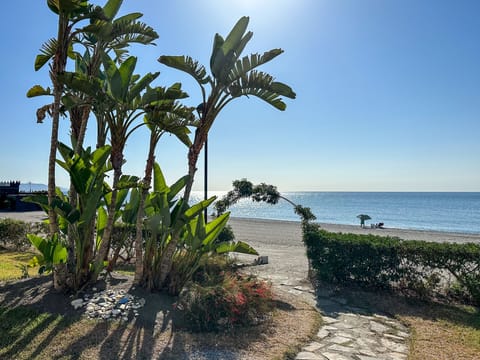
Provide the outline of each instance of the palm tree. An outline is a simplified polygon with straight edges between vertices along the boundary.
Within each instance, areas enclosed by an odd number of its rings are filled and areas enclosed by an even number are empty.
[[[47,112],[52,116],[52,124],[48,171],[48,184],[49,220],[50,232],[52,235],[58,231],[58,226],[56,216],[51,205],[55,196],[55,167],[58,139],[59,121],[61,109],[61,100],[63,93],[63,85],[59,79],[59,75],[65,71],[68,56],[71,54],[71,48],[72,38],[74,37],[73,28],[77,23],[87,19],[103,18],[103,14],[101,8],[90,5],[87,1],[81,0],[47,0],[47,4],[51,11],[58,15],[58,20],[57,37],[49,40],[42,45],[41,52],[35,59],[35,70],[37,71],[50,61],[50,76],[53,87],[51,93],[49,88],[45,89],[37,85],[30,89],[26,96],[30,97],[44,95],[53,95],[54,100],[52,104],[43,107],[37,111],[37,122],[42,122]]]
[[[163,64],[185,72],[192,76],[200,86],[202,97],[202,102],[198,107],[200,118],[195,133],[193,144],[189,147],[188,160],[188,170],[189,180],[185,188],[184,197],[185,204],[188,203],[194,179],[198,157],[207,139],[208,133],[215,120],[223,108],[233,100],[242,96],[255,96],[265,101],[279,110],[285,110],[286,104],[281,100],[282,96],[294,99],[296,95],[290,87],[282,83],[274,81],[273,77],[266,73],[256,70],[256,68],[281,54],[283,49],[273,49],[262,54],[253,54],[240,58],[245,47],[252,37],[252,32],[246,32],[249,21],[249,17],[241,17],[225,39],[218,34],[215,35],[212,54],[210,60],[210,67],[211,75],[207,74],[206,68],[188,56],[162,56],[157,60]],[[160,280],[163,284],[172,267],[173,255],[179,239],[180,233],[175,233],[166,248],[160,266],[161,271]]]
[[[360,225],[362,228],[365,227],[365,222],[366,220],[370,220],[372,218],[368,215],[364,214],[359,214],[361,215],[357,215],[357,218],[361,219],[360,220]]]
[[[189,136],[190,131],[187,127],[195,124],[194,120],[193,109],[180,104],[176,100],[189,96],[181,90],[181,84],[177,83],[167,89],[160,87],[147,91],[143,101],[152,103],[152,107],[148,109],[144,120],[146,125],[150,131],[150,137],[148,154],[145,169],[145,176],[141,184],[141,193],[137,215],[136,227],[135,250],[135,270],[134,283],[139,284],[143,278],[143,274],[151,269],[151,264],[143,262],[143,240],[142,236],[144,215],[144,204],[150,188],[155,160],[155,150],[160,139],[163,134],[168,133],[173,134],[188,147],[191,143]],[[146,255],[146,261],[152,256]]]
[[[82,28],[73,30],[73,25],[88,17],[81,12],[71,19],[68,31],[63,32],[68,34],[63,42],[52,40],[42,47],[42,54],[37,57],[36,68],[40,68],[51,59],[57,56],[58,48],[57,43],[64,43],[63,55],[66,63],[66,54],[75,58],[75,71],[83,74],[88,77],[98,76],[100,69],[102,55],[114,51],[117,59],[124,59],[128,53],[127,48],[130,43],[151,44],[158,36],[154,29],[137,20],[143,16],[139,13],[128,14],[115,19],[123,0],[108,0],[103,8],[84,5],[85,1],[78,2],[78,7],[85,6],[89,13],[90,24]],[[70,117],[72,145],[76,155],[82,152],[84,139],[91,108],[92,101],[91,97],[82,92],[64,88],[63,84],[57,84],[63,87],[61,109],[69,113]],[[75,248],[74,236],[69,230],[68,239],[68,259],[67,263],[70,274],[75,268]],[[98,132],[97,149],[105,144],[107,129],[103,116],[97,116],[97,123]],[[62,1],[49,1],[49,6],[54,10],[62,7],[73,9],[74,2],[62,0]],[[77,196],[74,186],[70,184],[69,201],[72,207],[76,206]],[[29,92],[30,96],[48,94],[48,91],[37,86],[32,89],[37,91]],[[52,129],[55,129],[55,134],[51,133],[53,140],[58,136],[58,119],[54,117]],[[52,141],[50,159],[52,164],[56,150],[56,141]],[[79,44],[85,47],[85,52],[81,54],[73,49],[74,44]],[[43,107],[52,113],[51,108],[55,108],[55,105]],[[50,166],[49,174],[54,174],[54,167]],[[49,180],[50,187],[54,189],[55,185]],[[63,73],[65,66],[57,73]],[[57,221],[49,222],[54,225]]]
[[[158,35],[153,28],[138,20],[143,16],[141,13],[133,13],[115,18],[119,10],[123,0],[109,0],[102,9],[105,17],[97,19],[90,24],[80,29],[73,43],[86,47],[84,54],[75,53],[77,61],[77,71],[81,71],[88,76],[99,76],[100,68],[102,61],[102,55],[114,52],[116,61],[120,62],[126,59],[128,55],[128,46],[133,43],[145,45],[155,45],[153,41],[157,39]],[[78,134],[77,138],[77,148],[80,149],[83,145],[83,140],[90,111],[90,107],[88,107],[86,112],[79,111],[79,116],[71,116],[72,130],[72,134]],[[105,120],[101,115],[97,115],[97,147],[102,147],[105,143],[107,131],[107,125]],[[83,101],[89,103],[88,98]],[[81,99],[75,103],[82,103]]]

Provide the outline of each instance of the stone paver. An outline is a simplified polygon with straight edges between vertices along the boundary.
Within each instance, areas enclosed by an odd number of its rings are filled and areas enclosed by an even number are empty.
[[[323,325],[311,343],[307,344],[297,356],[296,360],[315,360],[319,359],[336,360],[406,360],[408,356],[408,347],[409,333],[407,328],[395,319],[381,314],[371,314],[365,309],[348,306],[348,302],[342,298],[336,298],[333,293],[325,291],[318,292],[316,306],[323,318]]]

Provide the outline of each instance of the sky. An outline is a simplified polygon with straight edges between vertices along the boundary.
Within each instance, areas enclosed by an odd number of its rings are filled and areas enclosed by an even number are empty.
[[[189,55],[208,67],[214,33],[226,36],[240,16],[250,16],[249,28],[254,34],[244,53],[260,53],[277,47],[286,51],[260,69],[292,87],[298,96],[295,100],[285,99],[288,108],[282,113],[255,97],[236,100],[226,107],[217,118],[209,135],[209,190],[229,190],[234,179],[246,178],[255,183],[263,182],[275,185],[282,191],[480,191],[480,17],[480,2],[476,0],[265,0],[180,0],[174,1],[124,0],[121,13],[140,12],[144,14],[142,19],[160,34],[155,46],[133,46],[129,52],[138,58],[137,73],[161,72],[154,84],[166,86],[179,81],[190,96],[184,104],[195,107],[200,101],[200,88],[188,75],[160,64],[157,60],[160,55]],[[22,0],[3,4],[5,17],[0,24],[0,38],[2,45],[0,76],[2,87],[2,119],[0,123],[0,179],[46,184],[51,126],[50,118],[42,124],[36,124],[36,109],[48,102],[49,98],[28,99],[25,94],[32,85],[51,86],[47,66],[35,73],[33,65],[42,43],[56,35],[56,18],[43,0]],[[155,155],[166,176],[168,183],[172,183],[187,172],[186,148],[174,138],[166,136],[160,142]],[[148,130],[140,128],[127,142],[123,173],[142,177],[148,145]],[[203,159],[200,160],[194,189],[203,189]],[[69,142],[68,120],[62,119],[60,141]],[[57,185],[67,187],[69,175],[57,168]],[[86,144],[95,145],[95,122],[91,119]],[[97,0],[90,3],[104,5],[105,1]]]

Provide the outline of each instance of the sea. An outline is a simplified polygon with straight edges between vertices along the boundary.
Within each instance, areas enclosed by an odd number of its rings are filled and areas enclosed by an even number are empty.
[[[367,225],[383,222],[385,227],[394,228],[476,234],[480,234],[480,192],[287,192],[280,194],[294,203],[311,209],[320,223],[326,223],[352,225],[359,225],[360,221],[356,215],[363,214],[369,215],[372,219],[365,221]],[[254,202],[249,199],[243,199],[229,209],[233,217],[296,221],[300,221],[299,217],[294,213],[292,205],[282,199],[275,205]],[[203,192],[192,192],[192,200],[197,201],[203,199]],[[227,192],[209,192],[209,196],[216,195],[219,199]]]
[[[372,219],[365,221],[367,225],[383,222],[385,227],[405,229],[480,234],[480,192],[285,192],[280,194],[294,203],[310,208],[317,218],[317,222],[334,224],[355,225],[361,224],[356,215],[363,214],[369,215]],[[249,199],[243,199],[229,209],[232,217],[293,221],[300,221],[299,217],[294,213],[293,208],[287,201],[281,200],[275,205],[254,202]],[[40,184],[22,183],[20,187],[21,191],[31,191],[46,190],[46,185]],[[193,191],[191,203],[201,201],[204,197],[203,191]],[[208,196],[216,196],[220,198],[225,195],[226,191],[211,191]]]

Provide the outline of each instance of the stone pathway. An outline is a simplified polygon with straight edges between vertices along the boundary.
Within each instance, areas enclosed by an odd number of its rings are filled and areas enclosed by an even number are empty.
[[[379,314],[372,314],[365,309],[349,306],[345,299],[336,297],[331,291],[317,292],[317,309],[321,312],[324,323],[313,341],[302,349],[295,359],[300,360],[403,360],[408,358],[408,350],[409,332],[407,328],[395,319]],[[290,292],[299,291],[306,292],[308,288],[296,286]]]

